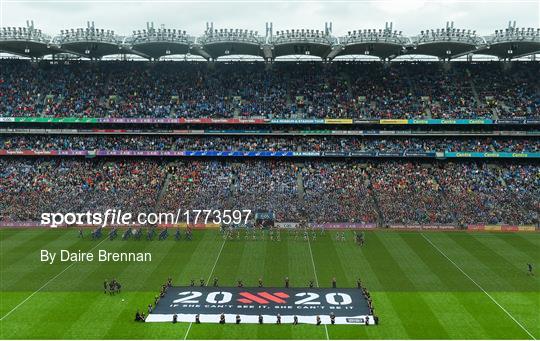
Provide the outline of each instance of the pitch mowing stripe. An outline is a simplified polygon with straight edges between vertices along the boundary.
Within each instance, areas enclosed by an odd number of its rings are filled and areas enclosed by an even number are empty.
[[[326,236],[318,236],[316,241],[311,244],[314,257],[317,261],[318,272],[322,279],[323,286],[331,286],[331,279],[335,276],[338,287],[354,287],[356,282],[353,280],[349,282],[342,260],[339,256],[337,250],[343,248],[352,242],[350,238],[345,242],[339,242],[338,244],[334,244],[330,236],[330,239]],[[343,259],[346,260],[348,265],[355,256],[354,254],[350,254]],[[352,271],[349,268],[348,271]]]
[[[36,285],[41,281],[45,281],[51,277],[47,272],[60,271],[64,265],[59,262],[51,265],[46,268],[43,267],[44,264],[37,259],[35,251],[39,257],[39,249],[55,249],[79,247],[84,244],[80,239],[72,239],[68,240],[64,238],[64,233],[59,234],[49,230],[48,233],[40,232],[37,237],[29,240],[23,245],[18,246],[15,250],[7,251],[5,247],[2,247],[2,257],[1,266],[2,282],[1,284],[2,290],[14,290],[19,291],[23,290],[32,292],[37,289]],[[26,271],[19,271],[23,267]]]
[[[152,259],[152,267],[144,267],[146,278],[148,283],[148,279],[152,279],[160,277],[162,273],[168,269],[174,269],[178,259],[178,254],[174,256],[174,250],[176,247],[183,246],[181,243],[190,243],[199,244],[193,241],[186,242],[178,241],[155,241],[152,245],[152,250],[157,249],[157,253],[152,252],[152,254],[157,254],[156,260]],[[158,291],[159,287],[167,278],[163,277],[160,285],[156,287],[156,292]],[[167,276],[173,278],[173,274],[169,273]],[[135,264],[139,267],[139,264]]]
[[[532,241],[538,234],[533,232],[532,234],[519,233],[505,234],[501,233],[495,234],[496,238],[503,241],[509,246],[513,248],[514,250],[518,250],[528,257],[530,259],[538,260],[540,257],[540,244]]]
[[[345,243],[335,240],[332,235],[324,236],[322,238],[330,238],[331,252],[336,255],[336,259],[339,260],[339,264],[342,274],[346,280],[345,285],[352,287],[356,287],[356,281],[360,278],[366,287],[371,288],[374,286],[380,286],[380,282],[376,285],[372,283],[377,282],[377,280],[373,274],[373,270],[365,259],[364,252],[368,252],[367,247],[368,246],[360,247],[355,243],[347,242]],[[327,255],[325,248],[320,250],[323,255]],[[327,260],[332,265],[334,265],[332,258]],[[369,238],[367,232],[366,234],[367,239]],[[316,255],[320,253],[315,252]],[[366,283],[370,283],[367,286]]]
[[[17,251],[14,250],[22,249],[22,253],[31,247],[34,241],[42,242],[44,238],[43,235],[46,234],[53,234],[53,230],[44,228],[30,231],[25,229],[21,230],[4,229],[0,228],[0,245],[1,251],[3,255],[10,254]]]
[[[415,288],[415,292],[423,292],[421,296],[431,312],[432,320],[442,326],[441,331],[448,335],[448,339],[457,337],[451,334],[456,330],[451,325],[444,322],[452,311],[458,309],[460,314],[467,315],[467,312],[462,309],[461,305],[455,305],[451,308],[446,306],[449,302],[448,294],[444,291],[448,289],[443,279],[431,271],[424,261],[415,251],[423,249],[431,252],[431,256],[434,254],[431,248],[426,247],[424,242],[416,235],[405,233],[398,233],[386,238],[382,238],[381,241],[385,248],[396,262],[403,272],[405,277]],[[441,293],[433,293],[435,288],[440,289]],[[433,258],[428,256],[428,259]]]
[[[186,286],[190,285],[190,279],[196,279],[205,277],[207,272],[206,268],[210,268],[212,260],[209,256],[209,251],[218,249],[220,241],[218,242],[210,232],[203,230],[194,234],[193,241],[187,242],[188,246],[184,247],[180,250],[181,260],[176,259],[177,263],[173,266],[179,271],[173,278],[173,284]],[[173,258],[176,254],[171,255]]]
[[[400,258],[394,258],[382,241],[382,239],[400,238],[397,234],[391,233],[385,233],[381,234],[374,234],[370,244],[377,251],[373,253],[366,253],[366,257],[373,267],[382,270],[374,272],[383,286],[381,290],[391,291],[391,302],[408,334],[409,338],[416,339],[449,339],[450,337],[437,317],[422,295],[422,290],[417,287],[407,276],[402,267]],[[422,317],[421,325],[419,325],[418,315]]]
[[[346,236],[347,240],[344,242],[336,240],[337,235],[332,231],[326,231],[323,235],[317,237],[317,242],[313,244],[314,257],[317,258],[317,263],[320,275],[324,275],[324,278],[329,279],[335,276],[339,287],[356,287],[356,279],[361,278],[364,284],[378,281],[373,276],[373,272],[369,264],[363,256],[364,249],[360,248],[354,241],[354,234],[347,231]],[[329,327],[329,334],[332,334],[332,339],[375,339],[383,337],[392,339],[393,328],[400,329],[401,335],[407,335],[398,318],[392,321],[392,328],[379,328],[375,326],[355,328],[345,325],[334,325]],[[375,301],[378,302],[377,307],[381,308],[390,315],[396,315],[392,308],[387,305],[388,299],[385,293],[376,293],[372,291],[372,295]],[[380,314],[376,314],[386,322],[391,321]],[[367,285],[368,289],[373,286]],[[381,332],[386,334],[381,336]]]
[[[308,287],[309,280],[314,280],[314,278],[307,242],[303,240],[303,237],[299,240],[294,241],[294,236],[288,244],[288,253],[289,259],[287,260],[289,273],[288,274],[290,281],[290,287]],[[280,285],[283,285],[283,278]]]
[[[536,340],[536,338],[518,321],[502,306],[486,291],[473,279],[465,272],[451,259],[441,250],[428,238],[423,234],[425,233],[420,233],[423,238],[430,244],[443,256],[450,262],[464,275],[472,282],[481,290],[498,306],[517,324],[534,340]]]
[[[246,252],[246,242],[233,240],[228,240],[226,245],[223,249],[214,274],[213,277],[218,277],[218,278],[223,286],[236,286],[237,280],[242,280],[245,286],[250,286],[249,280],[255,280],[253,277],[257,275],[243,270],[249,270],[244,268],[241,264],[246,261],[246,256],[250,256]]]
[[[130,286],[130,292],[121,292],[122,298],[126,299],[125,304],[108,297],[109,295],[99,294],[91,304],[91,308],[85,310],[73,324],[63,337],[68,338],[77,338],[77,332],[82,329],[92,315],[97,311],[103,312],[108,318],[101,323],[100,335],[93,334],[83,338],[103,338],[114,339],[122,335],[122,339],[127,336],[118,332],[117,326],[121,325],[127,321],[131,321],[134,307],[143,307],[142,311],[145,311],[147,304],[152,301],[155,293],[154,288],[147,287],[155,281],[156,288],[161,285],[165,277],[171,275],[167,269],[173,269],[179,258],[185,254],[194,254],[193,250],[200,242],[201,238],[196,238],[192,241],[175,241],[170,239],[163,241],[139,241],[131,240],[127,241],[117,240],[110,243],[112,251],[126,251],[149,252],[153,253],[153,260],[151,264],[129,263],[125,265],[116,264],[102,265],[93,264],[91,273],[84,278],[83,282],[98,282],[101,278],[104,267],[108,267],[107,273],[115,273],[115,277],[121,282],[127,281]],[[133,332],[133,325],[128,325],[128,330]],[[181,252],[175,252],[175,248],[182,248]],[[134,278],[138,279],[134,282],[129,280]],[[137,334],[133,338],[142,337]],[[117,305],[124,304],[123,308]]]
[[[314,263],[313,255],[311,247],[311,243],[308,235],[308,243],[309,251],[313,267],[315,278],[316,283],[317,287],[319,287],[319,283],[315,266],[315,261]],[[326,335],[327,340],[329,340],[329,336],[328,331],[326,324],[324,324]]]
[[[511,271],[516,275],[511,279],[520,281],[520,288],[522,291],[521,285],[525,284],[519,279],[524,279],[521,275],[527,271],[526,264],[529,263],[533,264],[540,259],[540,252],[538,248],[536,251],[536,255],[532,256],[525,252],[521,246],[508,243],[508,238],[502,238],[500,234],[496,235],[492,234],[485,237],[481,237],[477,235],[473,236],[476,241],[481,244],[483,248],[488,249],[497,256],[489,258],[497,264],[502,264],[501,258],[502,259],[517,271]],[[537,283],[530,290],[535,290],[538,288]],[[508,278],[509,273],[507,272],[504,277]],[[504,267],[508,270],[510,267]]]
[[[40,291],[55,279],[61,275],[75,264],[77,262],[72,262],[72,263],[59,273],[48,281],[45,284],[35,291],[24,300],[15,307],[0,319],[0,321],[4,320],[7,317],[13,312],[27,301],[37,293]],[[92,248],[87,252],[91,252],[93,250],[107,239],[103,239],[100,243],[97,244]]]
[[[510,234],[517,238],[521,238],[523,240],[528,244],[532,245],[533,249],[534,250],[540,248],[540,233],[534,232],[530,232],[532,233],[518,233]]]
[[[433,257],[434,252],[431,246],[425,244],[425,241],[417,235],[406,234],[401,236],[405,245],[400,245],[394,249],[399,250],[399,255],[404,255],[406,250],[410,254],[412,258],[402,263],[413,265],[416,272],[416,279],[423,279],[422,288],[425,292],[434,291],[439,291],[443,292],[454,291],[476,291],[476,287],[472,283],[462,281],[459,275],[455,276],[455,269],[444,260],[439,257]],[[422,273],[422,277],[417,275]]]
[[[405,235],[404,241],[408,244],[408,248],[417,255],[413,262],[424,264],[421,273],[429,274],[430,277],[435,276],[438,278],[436,286],[432,287],[431,290],[424,293],[428,298],[434,302],[433,309],[437,312],[437,316],[447,317],[445,318],[450,321],[450,326],[456,323],[450,320],[456,316],[460,316],[459,320],[461,324],[465,324],[466,328],[461,325],[451,329],[450,332],[456,332],[459,334],[451,336],[454,338],[485,338],[490,335],[494,325],[501,324],[497,319],[499,317],[489,314],[478,315],[478,311],[481,310],[486,312],[490,310],[479,309],[483,305],[491,304],[483,299],[484,302],[480,302],[477,298],[472,305],[471,300],[475,299],[476,288],[471,282],[466,282],[470,288],[463,288],[464,282],[455,275],[455,268],[439,257],[433,257],[433,250],[430,246],[420,247]],[[434,291],[433,288],[440,288],[439,292]],[[472,293],[464,292],[473,289]],[[442,304],[445,299],[447,304]],[[504,339],[511,336],[503,336]],[[443,297],[448,294],[448,298]],[[477,332],[481,330],[483,334]],[[455,291],[457,287],[459,291]]]
[[[211,279],[223,249],[226,243],[227,239],[226,238],[224,239],[219,252],[213,266],[209,276],[206,282],[206,286],[207,286]],[[186,340],[192,326],[193,322],[190,322],[190,323],[186,332],[183,339]]]
[[[251,286],[256,287],[258,284],[258,277],[262,278],[263,282],[268,285],[270,278],[265,276],[266,265],[266,251],[267,253],[266,243],[261,243],[248,241],[244,241],[241,235],[241,240],[234,247],[242,248],[237,251],[241,256],[238,262],[227,264],[230,266],[232,265],[236,271],[237,278],[242,280],[245,286]],[[227,260],[227,258],[223,257],[222,262]],[[231,246],[232,242],[227,245]]]
[[[146,245],[151,245],[153,249],[159,249],[158,255],[157,259],[152,261],[152,267],[147,267],[146,271],[139,270],[138,278],[140,283],[148,283],[152,279],[161,278],[161,284],[166,280],[162,273],[166,269],[171,269],[167,265],[168,262],[172,261],[172,257],[170,255],[173,248],[182,242],[166,241],[145,242]],[[123,314],[126,309],[132,309],[134,308],[126,306],[121,311],[117,311],[116,320],[108,321],[109,325],[103,338],[110,339],[114,338],[115,333],[114,329],[115,325],[120,325],[116,321],[120,322],[125,321],[125,317]],[[151,297],[143,306],[142,310],[146,309],[148,302],[152,301]],[[132,264],[131,266],[135,269],[140,268],[139,264]],[[126,272],[129,266],[123,268],[122,273]],[[127,315],[132,318],[133,310]],[[129,278],[133,278],[133,276],[129,276]],[[151,252],[155,254],[157,253]]]
[[[137,266],[133,263],[108,264],[92,263],[86,265],[84,276],[72,276],[78,283],[73,287],[81,288],[90,283],[96,283],[95,287],[87,289],[89,294],[93,293],[95,297],[86,301],[84,305],[85,309],[78,312],[78,316],[62,334],[62,338],[77,338],[77,333],[92,319],[92,315],[97,311],[108,318],[101,322],[100,326],[99,335],[91,335],[95,338],[103,338],[115,323],[114,315],[119,315],[128,308],[128,303],[125,303],[124,309],[114,309],[119,302],[120,298],[113,298],[109,295],[102,292],[101,282],[102,278],[114,278],[123,284],[125,279],[132,277],[124,275],[131,268]],[[109,241],[106,247],[108,251],[121,252],[132,243],[129,241]],[[144,242],[144,248],[137,251],[145,252],[151,244]],[[143,282],[145,272],[138,272],[139,279]],[[57,308],[51,309],[55,311],[60,311],[65,304],[59,304]],[[103,275],[105,273],[114,273],[114,276]],[[125,296],[123,291],[120,295]],[[127,285],[124,284],[125,291]],[[96,291],[96,287],[100,289]],[[136,244],[142,246],[143,244]]]
[[[453,238],[461,247],[466,246],[468,251],[479,261],[474,262],[483,270],[485,266],[494,270],[497,277],[485,277],[476,273],[477,267],[470,267],[469,262],[463,262],[460,257],[457,258],[451,254],[446,254],[453,259],[488,292],[517,319],[534,335],[539,335],[540,329],[533,327],[539,325],[540,314],[529,314],[533,311],[539,311],[538,289],[540,288],[540,281],[538,277],[525,275],[527,263],[538,263],[540,252],[532,259],[522,252],[520,247],[507,244],[504,240],[512,236],[511,234],[489,233],[484,235],[477,234],[465,239],[459,239]]]
[[[482,284],[487,291],[512,291],[516,292],[522,290],[536,290],[536,286],[532,286],[530,282],[529,283],[518,280],[524,272],[526,264],[523,264],[521,269],[515,264],[491,249],[475,237],[471,237],[466,235],[460,236],[453,234],[449,234],[448,237],[479,261],[471,263],[477,266],[471,268],[467,262],[463,263],[465,268],[474,276],[478,278],[478,282]],[[481,272],[482,276],[476,276],[476,271]],[[485,234],[487,239],[491,235]]]
[[[365,231],[366,241],[363,247],[359,247],[354,243],[349,242],[345,243],[337,241],[330,232],[328,236],[331,240],[333,248],[336,252],[341,264],[345,264],[349,270],[345,275],[350,285],[356,286],[356,280],[360,278],[364,286],[370,290],[375,304],[375,311],[384,325],[374,328],[362,328],[354,329],[354,338],[359,339],[395,339],[402,338],[407,335],[407,331],[404,326],[394,306],[390,292],[372,290],[372,288],[381,288],[382,286],[377,277],[374,269],[366,257],[366,253],[372,253],[377,252],[377,248],[372,248],[370,243],[371,237],[375,232]],[[332,329],[333,336],[338,339],[351,339],[350,331],[342,326],[334,326]]]

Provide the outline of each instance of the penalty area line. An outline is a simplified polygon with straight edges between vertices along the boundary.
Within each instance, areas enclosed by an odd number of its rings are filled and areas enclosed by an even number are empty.
[[[502,310],[522,329],[534,340],[536,340],[535,336],[530,332],[500,304],[482,287],[472,278],[463,270],[438,247],[428,238],[422,233],[420,233],[425,240],[443,256],[451,263],[464,275],[474,284],[481,290]]]
[[[314,260],[310,243],[309,236],[308,237],[308,245],[311,259],[315,277],[315,281],[318,288],[319,288],[319,284],[315,266]],[[329,340],[329,336],[327,326],[328,325],[324,324],[326,335],[326,339]]]
[[[217,264],[223,249],[226,242],[226,239],[224,239],[219,252],[216,259],[209,276],[206,282],[206,286],[208,286],[209,283],[214,272],[215,268]],[[192,326],[193,322],[190,322],[190,323],[186,332],[183,339],[186,340]]]
[[[41,291],[44,288],[51,282],[57,278],[73,266],[76,262],[73,262],[70,264],[64,269],[56,275],[49,280],[43,285],[38,289],[31,294],[25,299],[16,306],[0,319],[0,321],[4,320],[7,317],[22,305],[26,302],[37,293]],[[88,252],[90,252],[104,242],[108,238],[104,238],[104,239],[89,250]]]

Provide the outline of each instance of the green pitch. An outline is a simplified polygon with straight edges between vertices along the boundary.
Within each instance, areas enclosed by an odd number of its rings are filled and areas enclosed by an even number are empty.
[[[195,231],[193,241],[174,241],[172,237],[165,241],[95,241],[78,239],[76,230],[31,229],[9,230],[0,230],[1,252],[0,339],[102,339],[207,339],[218,338],[303,339],[531,339],[540,337],[540,233],[399,232],[379,231],[366,233],[366,245],[362,249],[352,242],[352,233],[348,231],[346,242],[336,241],[331,231],[311,242],[297,241],[283,233],[281,242],[241,240],[224,241],[217,231]],[[376,314],[381,318],[379,326],[247,325],[137,323],[133,321],[135,310],[146,311],[147,306],[169,276],[173,277],[173,285],[188,285],[191,279],[207,279],[217,276],[221,286],[234,286],[239,278],[248,286],[256,286],[258,278],[262,277],[266,286],[282,286],[284,276],[290,276],[291,286],[306,286],[309,280],[317,280],[321,287],[330,286],[331,278],[335,276],[339,287],[354,287],[358,276],[372,294]],[[40,249],[83,251],[103,249],[113,252],[152,252],[152,263],[58,263],[49,265],[39,262]],[[121,295],[111,296],[102,293],[103,280],[115,278],[124,285]],[[535,264],[536,276],[527,276],[526,263]]]

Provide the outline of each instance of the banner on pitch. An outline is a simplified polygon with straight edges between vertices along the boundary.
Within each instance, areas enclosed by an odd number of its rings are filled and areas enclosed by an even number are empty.
[[[146,322],[171,322],[176,313],[178,322],[195,322],[195,316],[199,314],[201,323],[219,323],[221,314],[225,315],[226,323],[235,323],[236,315],[240,315],[241,323],[258,323],[259,316],[263,316],[263,323],[276,323],[277,315],[281,316],[281,323],[292,323],[295,315],[300,323],[315,324],[317,315],[321,318],[321,324],[331,324],[330,315],[335,314],[335,324],[375,324],[374,318],[369,313],[369,307],[360,289],[312,288],[263,288],[171,287],[157,305],[152,313],[148,315]]]

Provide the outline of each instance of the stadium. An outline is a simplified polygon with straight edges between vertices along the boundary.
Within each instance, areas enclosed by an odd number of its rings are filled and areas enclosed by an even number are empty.
[[[419,33],[408,35],[383,22],[379,28],[350,27],[346,34],[334,34],[334,22],[324,22],[324,29],[289,29],[262,22],[264,33],[242,28],[218,28],[208,21],[202,34],[148,22],[144,28],[119,33],[88,22],[85,28],[67,28],[54,35],[28,21],[24,27],[0,27],[0,339],[536,339],[540,337],[540,163],[540,27],[519,27],[512,21],[486,35],[448,21],[439,28],[417,28]]]

